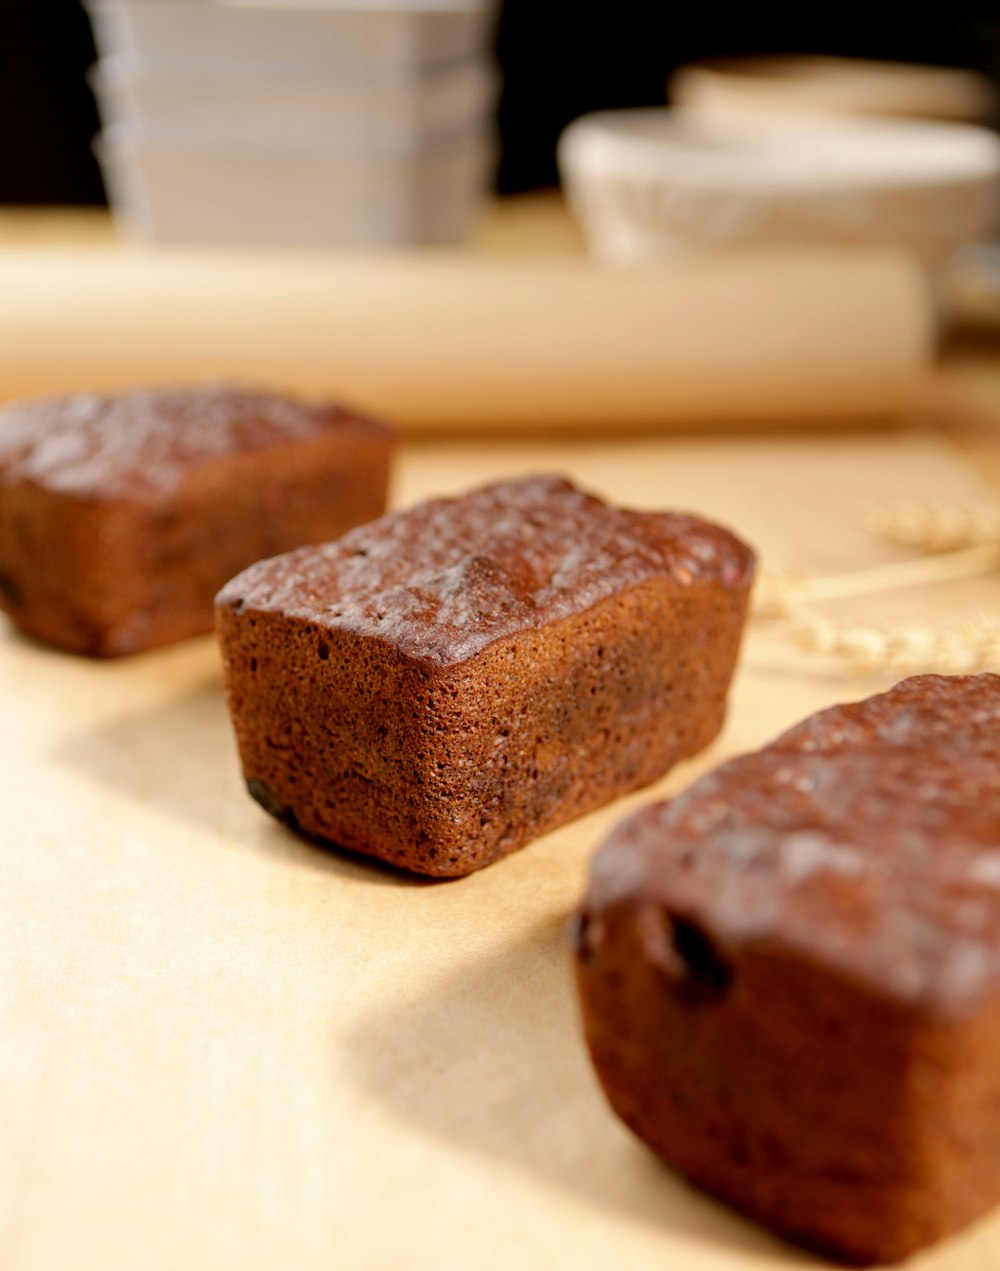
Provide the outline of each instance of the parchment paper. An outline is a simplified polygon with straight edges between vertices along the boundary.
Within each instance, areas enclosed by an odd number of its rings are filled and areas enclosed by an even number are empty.
[[[731,1271],[812,1261],[684,1185],[632,1139],[605,1107],[579,1039],[564,933],[595,844],[621,815],[736,752],[763,742],[807,711],[884,686],[842,678],[764,638],[750,638],[722,739],[659,786],[568,826],[492,868],[457,883],[422,884],[306,844],[267,818],[243,792],[220,689],[216,650],[210,638],[119,663],[95,664],[44,650],[20,639],[0,628],[0,789],[0,1265],[7,1271],[230,1271],[573,1267],[575,1271]],[[775,564],[835,570],[898,556],[853,526],[855,510],[868,499],[914,493],[959,498],[982,493],[941,442],[905,437],[882,440],[677,444],[651,441],[557,446],[413,445],[402,457],[397,503],[509,474],[557,469],[626,502],[692,508],[732,522]],[[980,1271],[1000,1256],[1000,1216],[950,1241],[920,1261],[935,1271]],[[993,579],[909,597],[914,613],[997,605],[1000,583]]]

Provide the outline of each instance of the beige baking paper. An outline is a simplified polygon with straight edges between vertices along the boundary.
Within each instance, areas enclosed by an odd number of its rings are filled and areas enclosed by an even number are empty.
[[[480,874],[454,883],[419,883],[301,842],[252,804],[241,787],[211,638],[117,663],[95,664],[47,651],[19,639],[0,626],[0,1126],[0,1265],[7,1271],[357,1271],[508,1271],[572,1267],[576,1271],[740,1271],[813,1261],[684,1185],[631,1138],[606,1109],[580,1042],[564,935],[594,846],[613,821],[653,796],[644,792],[566,827]],[[912,494],[964,499],[982,493],[943,442],[900,439],[548,445],[412,445],[403,454],[396,503],[506,475],[557,469],[624,502],[693,508],[738,526],[771,564],[833,572],[906,554],[871,541],[853,522],[868,500]],[[723,737],[703,757],[681,766],[656,792],[678,789],[720,759],[763,742],[806,712],[883,686],[842,678],[760,634],[749,641]],[[921,1258],[926,1271],[979,1271],[1000,1257],[1000,1215]],[[911,614],[958,613],[998,604],[1000,581],[989,579],[909,595]]]

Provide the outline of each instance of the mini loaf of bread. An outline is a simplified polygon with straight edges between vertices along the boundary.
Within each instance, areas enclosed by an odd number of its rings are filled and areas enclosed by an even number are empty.
[[[41,640],[70,651],[102,657],[131,653],[212,629],[214,594],[227,579],[253,561],[307,543],[324,541],[384,512],[392,441],[388,430],[331,404],[297,402],[263,393],[220,388],[141,392],[111,396],[84,396],[19,403],[0,411],[0,605],[23,630]]]
[[[916,677],[866,702],[821,712],[761,751],[727,763],[674,800],[649,807],[619,827],[596,857],[578,941],[577,967],[586,1036],[611,1106],[644,1141],[696,1182],[791,1238],[853,1263],[893,1262],[967,1223],[1000,1200],[1000,676],[971,677]]]
[[[538,478],[499,484],[456,499],[435,500],[353,531],[338,542],[258,563],[228,584],[217,598],[227,692],[248,788],[267,811],[309,834],[425,875],[458,876],[492,862],[569,819],[661,776],[674,762],[706,746],[719,730],[741,634],[754,559],[730,533],[686,515],[639,513],[613,508],[556,478]]]

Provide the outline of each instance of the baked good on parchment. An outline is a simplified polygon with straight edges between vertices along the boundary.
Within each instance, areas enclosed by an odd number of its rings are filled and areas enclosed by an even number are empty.
[[[856,1264],[896,1261],[967,1223],[1000,1200],[1000,675],[914,677],[869,700],[820,712],[760,751],[726,763],[675,799],[648,807],[618,827],[596,856],[578,934],[576,965],[587,1042],[611,1106],[657,1153],[697,1183],[795,1240]]]
[[[0,411],[0,606],[24,632],[59,648],[100,658],[135,652],[212,629],[214,594],[228,578],[255,560],[306,543],[326,540],[384,512],[392,441],[389,430],[332,404],[303,402],[245,389],[207,387],[79,396],[14,403]]]
[[[609,506],[558,478],[539,477],[496,484],[455,499],[437,499],[385,517],[334,542],[258,563],[226,585],[217,601],[228,698],[248,789],[270,813],[314,836],[419,874],[461,876],[508,854],[549,829],[661,776],[672,764],[706,746],[719,730],[741,635],[753,568],[753,553],[728,532],[685,514],[632,512]]]

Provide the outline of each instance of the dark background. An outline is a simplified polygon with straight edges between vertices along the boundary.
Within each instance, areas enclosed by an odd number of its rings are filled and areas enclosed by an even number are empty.
[[[501,154],[497,186],[505,193],[555,184],[554,141],[567,122],[588,110],[662,103],[666,76],[677,66],[694,59],[732,54],[784,52],[831,53],[973,67],[1000,81],[1000,5],[950,4],[945,13],[919,15],[911,6],[871,5],[867,10],[815,5],[761,12],[762,6],[741,5],[738,12],[714,4],[650,4],[629,0],[589,5],[579,0],[506,0],[499,21],[495,45],[505,84],[499,106]],[[0,203],[101,203],[106,196],[89,146],[100,122],[84,74],[95,55],[89,24],[79,0],[0,0]]]

